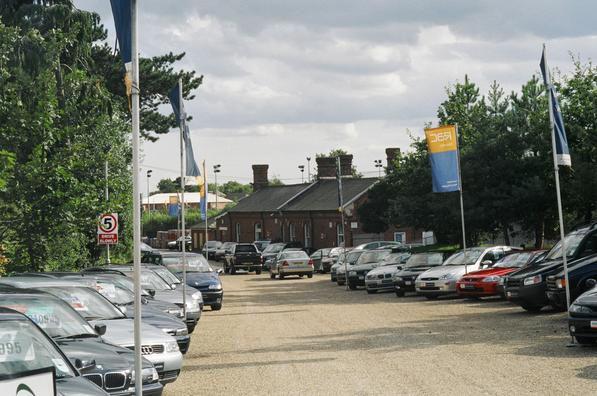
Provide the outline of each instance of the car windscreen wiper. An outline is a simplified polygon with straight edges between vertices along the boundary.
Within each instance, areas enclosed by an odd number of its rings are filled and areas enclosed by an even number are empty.
[[[98,336],[97,334],[89,333],[79,333],[81,334],[76,334],[61,336],[54,337],[52,338],[56,340],[69,339],[73,339],[92,338],[97,338]]]

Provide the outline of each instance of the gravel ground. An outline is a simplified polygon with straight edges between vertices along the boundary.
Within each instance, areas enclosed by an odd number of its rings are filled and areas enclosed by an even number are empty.
[[[166,386],[165,395],[190,395],[207,394],[226,395],[281,394],[285,395],[340,394],[370,395],[403,394],[427,395],[534,394],[590,394],[595,391],[597,376],[597,348],[580,347],[568,348],[565,314],[550,312],[529,315],[516,306],[500,300],[475,301],[455,299],[426,300],[420,297],[398,298],[392,293],[367,295],[365,291],[347,291],[329,281],[329,276],[317,275],[312,279],[270,280],[268,275],[245,275],[223,276],[225,292],[224,308],[218,312],[206,311],[193,337],[190,350],[185,357],[183,371],[176,383]]]

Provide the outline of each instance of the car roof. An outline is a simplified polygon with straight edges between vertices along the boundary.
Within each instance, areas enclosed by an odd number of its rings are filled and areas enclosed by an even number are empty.
[[[11,320],[30,321],[30,319],[25,315],[19,312],[12,309],[0,306],[0,320],[4,321],[5,319],[6,321]]]

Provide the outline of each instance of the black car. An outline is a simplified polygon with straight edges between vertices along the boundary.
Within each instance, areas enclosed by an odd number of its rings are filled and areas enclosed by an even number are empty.
[[[551,304],[546,294],[547,288],[547,278],[560,272],[563,268],[561,240],[549,251],[543,260],[530,265],[509,275],[504,281],[506,298],[511,301],[516,303],[526,310],[532,312],[538,312],[544,307]],[[565,238],[567,260],[570,268],[574,267],[578,260],[596,253],[597,245],[597,222],[576,229],[568,234]]]
[[[201,252],[208,260],[210,259],[215,260],[216,256],[216,251],[222,247],[222,242],[214,240],[213,240],[206,242],[203,247]]]
[[[568,277],[570,296],[570,303],[574,302],[578,296],[594,287],[597,282],[597,253],[588,257],[576,261],[568,273]],[[552,306],[558,309],[564,310],[567,308],[566,299],[566,284],[564,272],[562,271],[557,274],[547,277],[547,296]]]
[[[240,269],[248,271],[248,272],[255,271],[257,275],[261,274],[262,270],[261,256],[256,246],[251,243],[238,243],[231,248],[231,252],[225,256],[224,271],[232,275],[236,274],[237,270]]]
[[[56,379],[56,388],[57,394],[67,396],[104,396],[109,395],[96,385],[82,377],[61,349],[54,343],[50,337],[25,315],[12,309],[0,307],[0,339],[5,348],[9,345],[13,352],[10,356],[3,357],[0,363],[0,381],[18,377],[24,373],[42,371],[48,368],[54,368]],[[83,366],[82,362],[77,359],[77,366]]]
[[[406,292],[416,292],[415,285],[415,280],[418,276],[420,274],[431,268],[442,265],[446,255],[441,252],[427,252],[425,253],[418,253],[411,255],[404,265],[403,265],[401,270],[394,274],[394,285],[397,298],[398,297],[403,297]]]
[[[186,254],[187,267],[186,276],[187,285],[201,291],[204,304],[210,306],[212,310],[221,310],[223,302],[223,289],[220,277],[221,270],[216,271],[211,267],[206,259],[201,254]],[[163,254],[161,264],[179,279],[182,280],[183,276],[182,254]]]
[[[570,334],[575,337],[575,338],[579,344],[594,344],[597,340],[597,288],[593,287],[593,288],[582,294],[571,304],[568,313],[568,324]],[[591,280],[589,283],[593,283]]]

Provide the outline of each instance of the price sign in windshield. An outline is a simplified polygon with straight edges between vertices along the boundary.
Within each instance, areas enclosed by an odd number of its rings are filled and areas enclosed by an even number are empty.
[[[118,243],[118,213],[108,213],[100,215],[97,232],[98,234],[98,245],[114,245]]]

